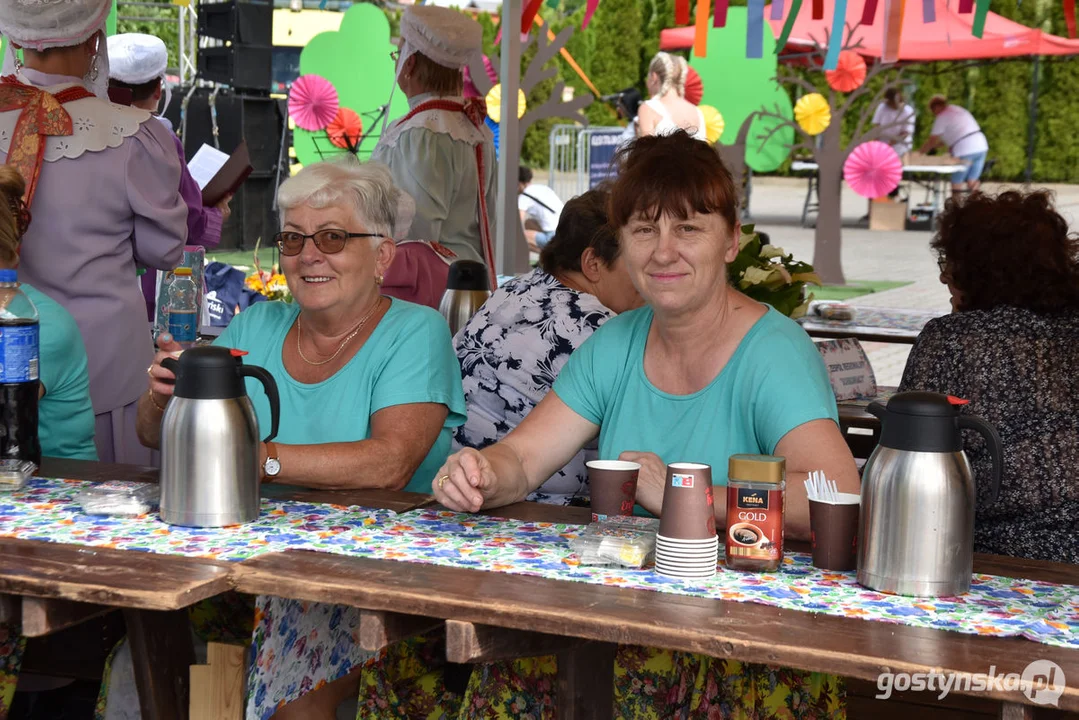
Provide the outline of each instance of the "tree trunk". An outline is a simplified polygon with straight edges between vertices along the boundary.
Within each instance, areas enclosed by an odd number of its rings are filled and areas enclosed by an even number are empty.
[[[715,145],[722,160],[730,172],[736,188],[740,196],[740,207],[744,212],[746,205],[745,191],[746,167],[745,157],[749,130],[758,113],[750,113],[744,120],[740,128],[734,144],[728,146],[718,142]]]
[[[825,284],[844,284],[845,280],[842,265],[842,213],[841,198],[842,168],[845,154],[840,144],[840,122],[833,116],[833,122],[821,136],[821,145],[816,154],[818,166],[818,208],[815,235],[813,266]]]

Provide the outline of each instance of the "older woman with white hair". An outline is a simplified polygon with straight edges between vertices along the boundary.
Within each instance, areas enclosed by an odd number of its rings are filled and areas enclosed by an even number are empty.
[[[265,480],[322,489],[385,488],[430,492],[433,475],[448,454],[453,428],[463,423],[465,410],[459,369],[446,322],[435,310],[384,297],[379,289],[396,250],[392,238],[399,193],[384,165],[350,162],[309,165],[279,188],[282,231],[276,236],[283,271],[295,303],[263,302],[239,314],[215,343],[247,351],[246,361],[267,369],[276,379],[280,396],[280,427],[276,442],[263,444]],[[248,718],[269,718],[280,705],[275,718],[333,719],[337,703],[355,694],[359,665],[369,658],[354,643],[359,621],[358,610],[260,596],[255,633],[256,657],[249,682]],[[161,419],[172,392],[173,375],[159,363],[179,346],[167,344],[154,360],[150,390],[139,403],[139,434],[150,447],[158,445]],[[261,425],[268,428],[269,404],[259,384],[247,384]]]

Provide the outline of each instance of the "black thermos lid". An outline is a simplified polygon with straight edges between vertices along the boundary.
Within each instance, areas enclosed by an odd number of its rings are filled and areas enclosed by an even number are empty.
[[[484,263],[471,260],[457,260],[450,266],[447,281],[447,290],[480,291],[490,291],[490,286],[487,269]]]

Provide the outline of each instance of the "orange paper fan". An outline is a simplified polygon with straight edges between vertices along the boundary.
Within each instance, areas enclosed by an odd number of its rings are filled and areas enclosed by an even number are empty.
[[[836,69],[825,71],[827,82],[832,89],[841,92],[850,92],[861,86],[866,79],[867,69],[864,59],[857,53],[852,51],[842,51],[839,56]]]

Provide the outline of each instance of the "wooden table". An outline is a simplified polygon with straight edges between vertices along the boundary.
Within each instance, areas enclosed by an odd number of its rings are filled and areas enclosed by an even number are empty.
[[[962,675],[985,673],[994,665],[998,673],[1021,672],[1030,662],[1042,658],[1079,671],[1079,651],[1057,648],[1018,638],[991,638],[772,608],[766,606],[463,569],[297,552],[262,556],[241,564],[234,576],[237,588],[245,592],[273,594],[303,600],[340,603],[371,611],[446,620],[448,652],[452,643],[468,644],[460,627],[472,627],[471,636],[486,634],[522,648],[554,648],[542,638],[553,637],[590,641],[576,663],[594,691],[603,688],[611,668],[595,664],[610,661],[615,644],[638,644],[830,673],[875,682],[881,672],[950,672]],[[975,570],[1013,576],[1079,584],[1079,566],[978,556]],[[490,514],[526,520],[585,522],[587,510],[520,503]],[[1007,717],[1028,717],[1029,700],[1018,691],[991,691],[978,696],[999,701]],[[560,717],[611,717],[600,704],[584,705],[592,709],[560,708]],[[1079,712],[1079,684],[1072,684],[1060,699],[1060,708]],[[530,647],[527,638],[539,636]]]
[[[0,620],[21,620],[23,633],[31,637],[47,636],[116,609],[122,609],[131,647],[143,718],[150,720],[174,720],[188,717],[188,669],[195,661],[186,607],[232,589],[235,564],[174,556],[13,539],[0,539]],[[412,509],[430,501],[429,495],[371,490],[314,493],[306,489],[269,485],[264,487],[264,495],[304,502],[333,502],[400,511]],[[44,458],[39,475],[99,482],[113,480],[157,482],[159,473],[155,468]]]
[[[78,617],[79,611],[106,606],[127,608],[133,620],[132,645],[141,674],[139,692],[146,718],[186,718],[187,668],[174,661],[187,651],[169,644],[180,626],[176,611],[197,600],[233,588],[244,592],[350,605],[365,610],[361,631],[362,645],[377,645],[432,627],[445,627],[448,659],[461,663],[514,655],[560,652],[560,718],[609,718],[613,650],[617,644],[639,644],[838,674],[873,682],[881,672],[949,672],[965,675],[985,673],[994,665],[998,673],[1020,672],[1035,659],[1052,660],[1071,674],[1079,670],[1079,651],[1057,648],[1018,638],[991,638],[648,591],[629,590],[507,574],[305,552],[265,555],[237,564],[8,539],[0,565],[0,593],[8,595],[7,611],[17,608],[44,628]],[[976,571],[1079,584],[1079,566],[978,556]],[[98,479],[153,478],[152,470],[114,466],[45,462],[42,474]],[[521,503],[490,514],[527,520],[585,522],[587,510]],[[1019,692],[995,689],[978,696],[1000,703],[1004,717],[1031,718],[1029,700]],[[350,501],[406,509],[424,496],[349,493]],[[1073,681],[1058,703],[1062,709],[1079,712],[1079,684]],[[342,493],[300,491],[305,501],[342,502]]]
[[[818,316],[806,316],[797,321],[811,337],[835,339],[844,338],[855,338],[863,342],[874,342],[908,344],[913,344],[928,321],[945,314],[941,312],[886,308],[875,308],[859,306],[855,308],[855,320],[850,323],[826,320]]]
[[[962,167],[962,163],[952,164],[925,164],[924,159],[921,164],[916,161],[904,163],[902,176],[926,189],[927,197],[935,213],[943,210],[948,178]],[[801,218],[801,227],[809,227],[808,218],[810,214],[819,210],[818,175],[819,167],[816,162],[795,160],[790,167],[793,173],[807,173],[808,183]]]

